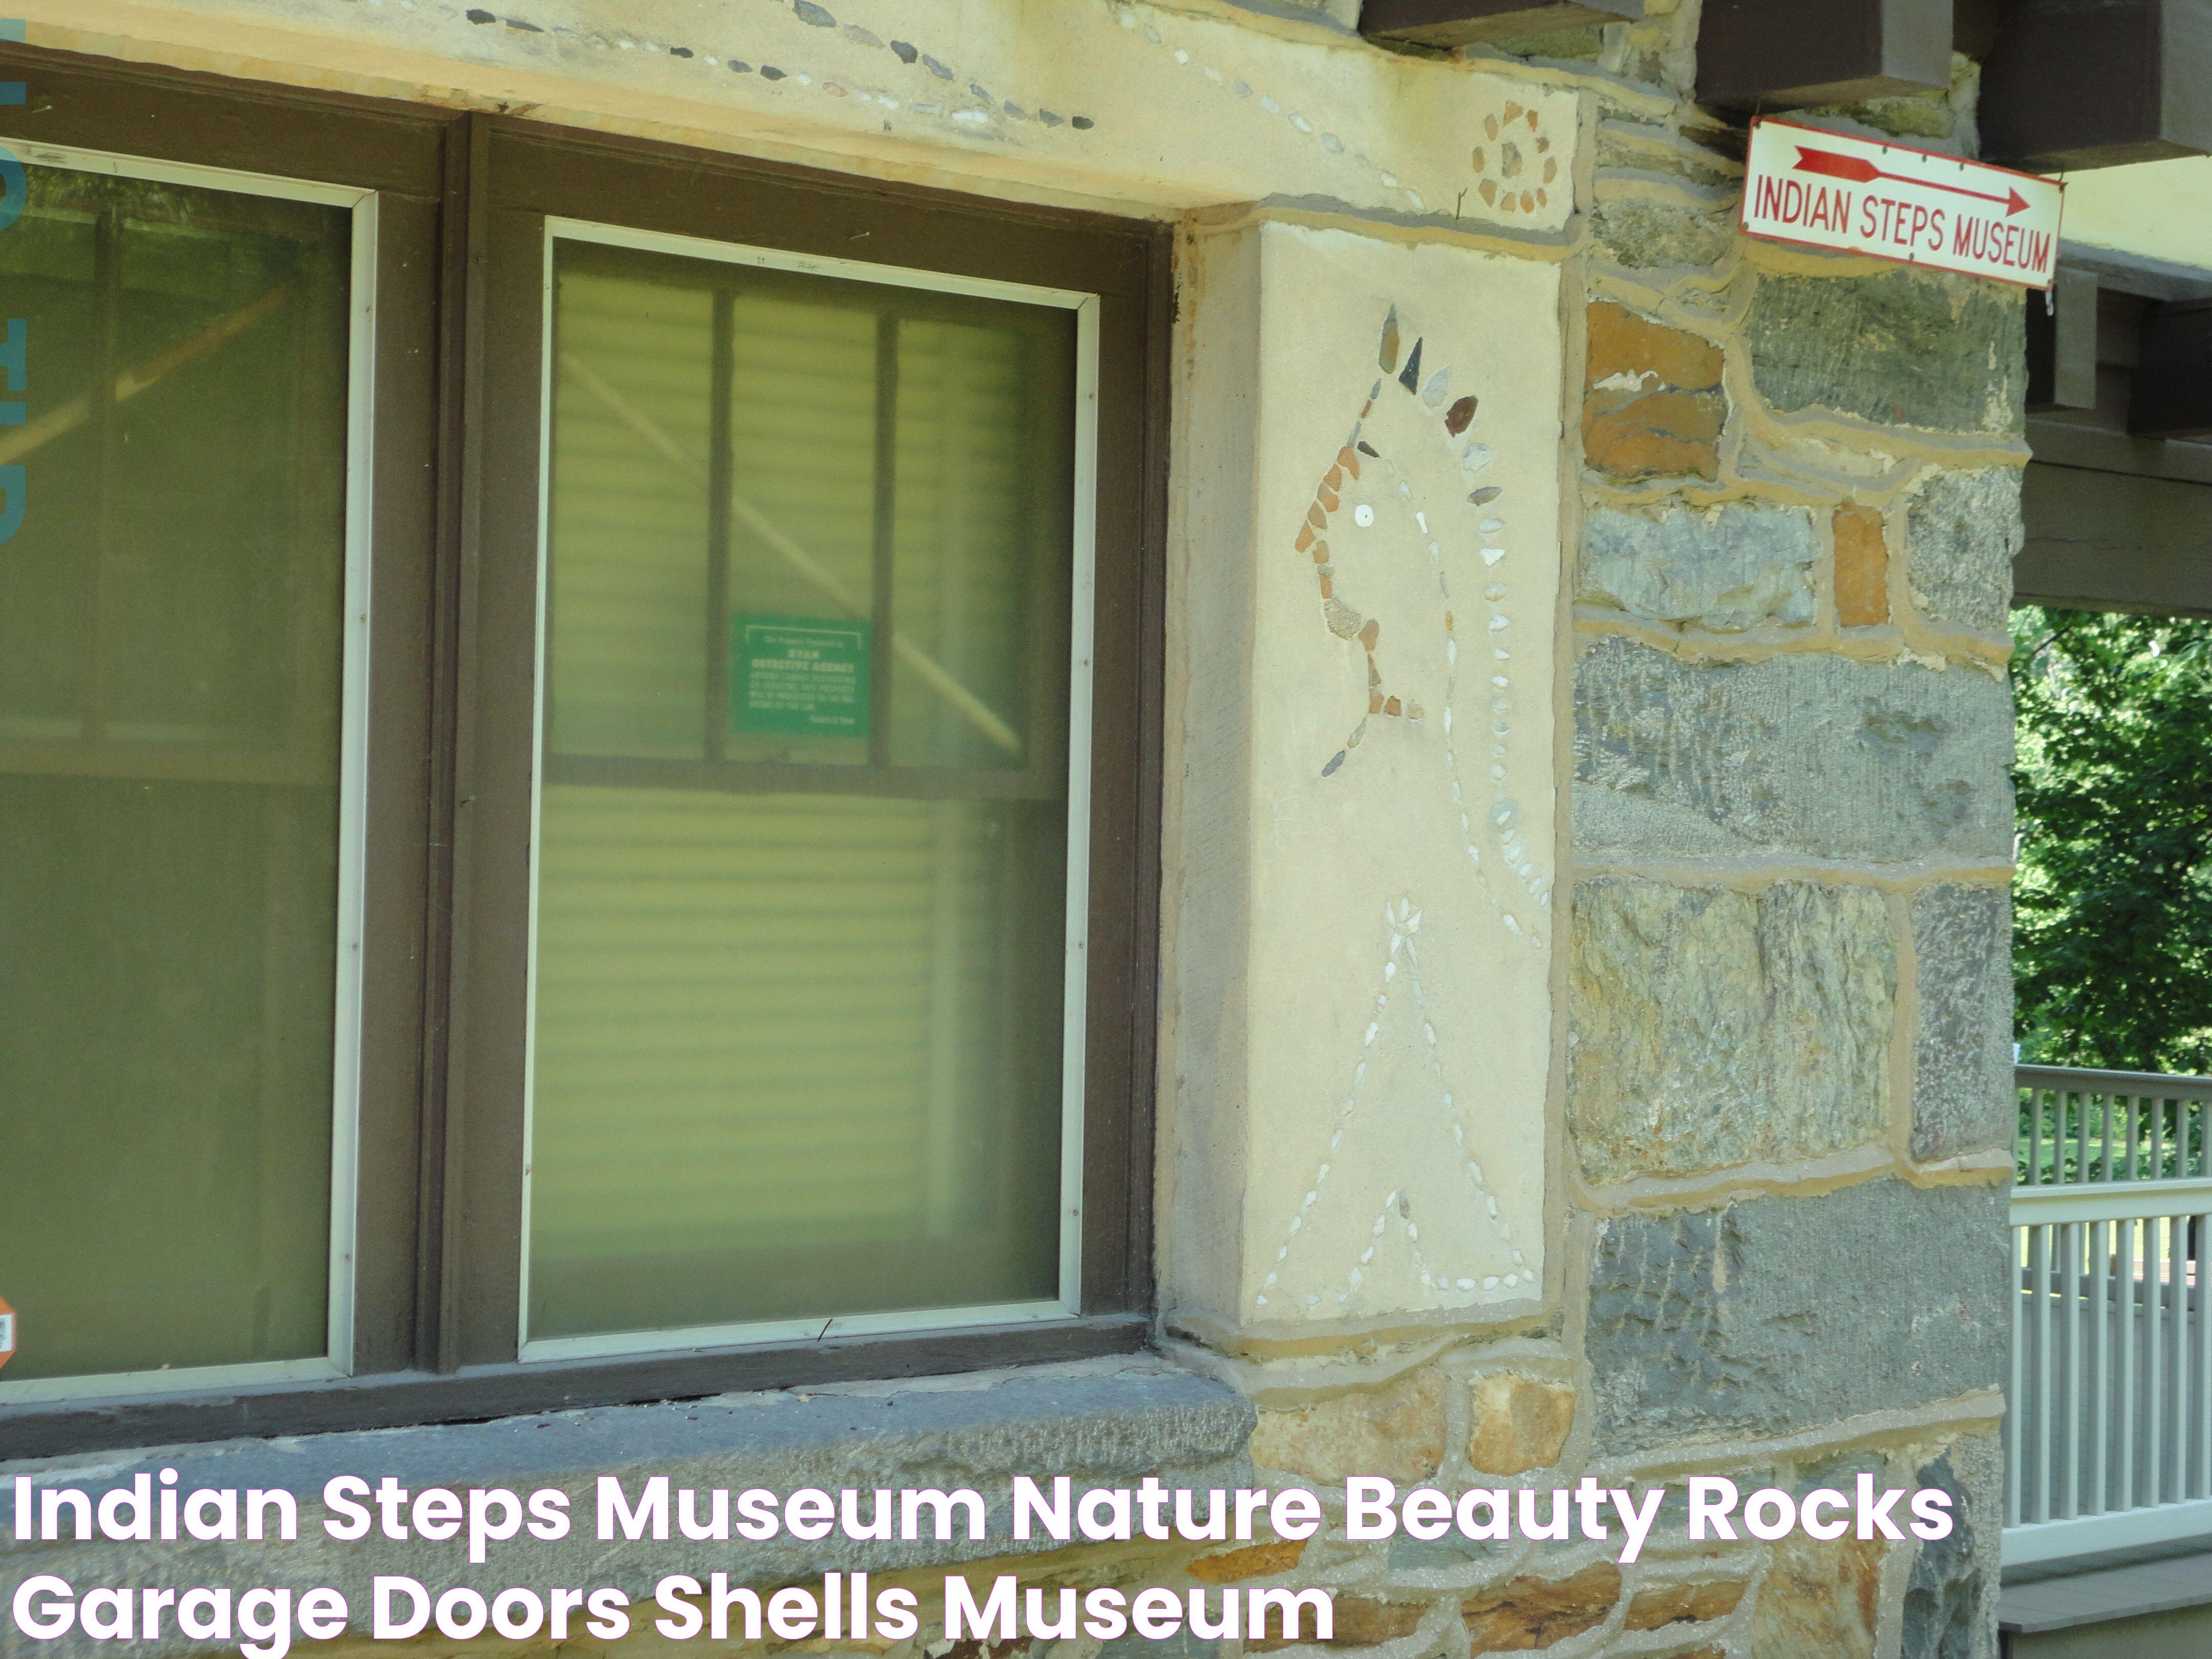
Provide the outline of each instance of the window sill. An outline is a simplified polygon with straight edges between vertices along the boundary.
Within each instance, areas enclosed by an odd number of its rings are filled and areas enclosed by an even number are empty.
[[[827,1571],[890,1571],[1052,1549],[1053,1540],[1012,1541],[1007,1515],[1012,1476],[1069,1474],[1077,1486],[1133,1486],[1148,1474],[1172,1486],[1235,1487],[1253,1481],[1247,1447],[1255,1411],[1236,1390],[1146,1353],[899,1382],[865,1382],[399,1429],[331,1433],[296,1439],[226,1441],[124,1460],[109,1454],[0,1465],[0,1481],[19,1474],[99,1495],[149,1469],[175,1467],[179,1487],[282,1487],[300,1498],[299,1540],[222,1545],[223,1583],[339,1587],[355,1608],[366,1608],[372,1576],[402,1573],[432,1585],[614,1585],[644,1603],[664,1573],[726,1571],[742,1583],[805,1579]],[[836,1534],[816,1543],[784,1536],[763,1544],[688,1540],[672,1526],[671,1539],[605,1546],[594,1538],[597,1478],[617,1474],[633,1501],[644,1480],[665,1474],[673,1489],[973,1487],[991,1510],[987,1539],[859,1543]],[[493,1544],[486,1564],[468,1566],[459,1543],[330,1539],[320,1526],[322,1485],[341,1473],[407,1486],[560,1488],[570,1494],[568,1538]],[[93,1540],[17,1546],[8,1581],[50,1571],[81,1586],[143,1576],[145,1546]]]
[[[778,1390],[973,1372],[985,1366],[1033,1366],[1138,1352],[1150,1342],[1150,1323],[1141,1316],[1116,1314],[1023,1327],[981,1328],[894,1337],[872,1336],[672,1354],[468,1367],[452,1376],[410,1371],[311,1383],[271,1382],[188,1394],[27,1403],[0,1411],[0,1459],[45,1458],[97,1450],[481,1422],[538,1413],[691,1401],[751,1390]]]

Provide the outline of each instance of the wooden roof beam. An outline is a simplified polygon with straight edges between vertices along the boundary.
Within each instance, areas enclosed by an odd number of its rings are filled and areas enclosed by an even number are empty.
[[[2138,362],[2130,386],[2128,430],[2135,437],[2204,439],[2212,436],[2212,300],[2191,300],[2154,304],[2143,320]]]
[[[1359,23],[1360,32],[1370,40],[1447,48],[1553,30],[1638,19],[1643,15],[1643,0],[1364,0]]]
[[[2069,171],[2212,151],[2212,0],[2013,0],[1982,70],[1978,119],[1984,159],[2039,172]]]
[[[1768,111],[1862,100],[1871,97],[1950,87],[1954,26],[1954,0],[1705,0],[1698,48],[1698,97],[1700,102],[1723,108]]]

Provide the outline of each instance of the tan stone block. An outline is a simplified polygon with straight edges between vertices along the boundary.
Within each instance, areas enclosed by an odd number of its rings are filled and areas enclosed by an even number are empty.
[[[1778,1547],[1770,1570],[1759,1585],[1752,1617],[1750,1650],[1762,1659],[1870,1659],[1874,1653],[1882,1546],[1880,1540],[1826,1542],[1794,1536]]]
[[[1381,1388],[1340,1395],[1295,1410],[1261,1411],[1249,1447],[1257,1467],[1297,1474],[1319,1481],[1338,1481],[1351,1474],[1377,1475],[1403,1483],[1434,1475],[1445,1454],[1445,1378],[1434,1370],[1422,1370]]]
[[[1838,623],[1846,626],[1875,625],[1889,619],[1887,579],[1888,558],[1881,514],[1855,503],[1845,503],[1836,509],[1832,519],[1835,554],[1834,585]]]
[[[1468,1600],[1462,1608],[1474,1654],[1531,1650],[1546,1647],[1601,1625],[1620,1597],[1622,1580],[1618,1566],[1602,1561],[1568,1578],[1554,1582],[1532,1577],[1515,1579],[1499,1589]]]
[[[1189,1576],[1206,1583],[1218,1584],[1283,1572],[1297,1565],[1305,1547],[1303,1540],[1274,1540],[1194,1559],[1184,1569]]]
[[[1478,1378],[1474,1386],[1474,1428],[1468,1453],[1474,1468],[1487,1474],[1509,1477],[1557,1463],[1575,1419],[1578,1397],[1571,1386],[1513,1372],[1495,1372]]]
[[[1632,1600],[1625,1619],[1625,1628],[1631,1631],[1650,1631],[1678,1623],[1710,1620],[1724,1617],[1738,1607],[1748,1586],[1741,1581],[1679,1583],[1639,1590]]]

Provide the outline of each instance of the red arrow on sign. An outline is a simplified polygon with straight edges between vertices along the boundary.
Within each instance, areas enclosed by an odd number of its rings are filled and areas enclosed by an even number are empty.
[[[1938,190],[1989,202],[2005,207],[2008,217],[2021,212],[2030,205],[2014,188],[2003,197],[1881,170],[1864,159],[1799,146],[1795,170],[1830,176],[1863,183],[1885,179],[1920,187]]]

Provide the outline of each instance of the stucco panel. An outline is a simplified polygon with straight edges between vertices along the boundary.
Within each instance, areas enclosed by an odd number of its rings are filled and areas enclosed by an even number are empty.
[[[1251,1133],[1243,1310],[1264,1325],[1453,1309],[1531,1297],[1540,1282],[1553,819],[1553,635],[1559,562],[1556,512],[1560,347],[1554,270],[1455,248],[1401,246],[1330,231],[1273,225],[1263,233],[1252,693],[1251,1030],[1269,1034],[1249,1054]]]

